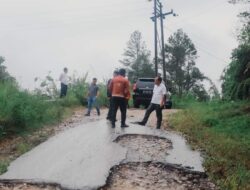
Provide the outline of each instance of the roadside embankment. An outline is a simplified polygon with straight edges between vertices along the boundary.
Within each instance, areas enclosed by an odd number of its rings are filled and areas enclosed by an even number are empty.
[[[209,103],[196,103],[190,104],[187,108],[169,116],[167,123],[172,130],[176,130],[182,132],[195,149],[201,149],[205,154],[205,159],[204,166],[210,176],[216,183],[220,185],[221,189],[244,190],[250,189],[249,180],[250,182],[250,163],[249,159],[250,155],[250,127],[250,102],[211,102]]]

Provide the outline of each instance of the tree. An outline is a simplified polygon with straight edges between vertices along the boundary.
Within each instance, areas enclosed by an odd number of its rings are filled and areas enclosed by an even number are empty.
[[[0,56],[0,82],[7,82],[5,81],[14,82],[15,80],[15,78],[10,75],[7,71],[6,66],[3,65],[3,64],[5,60],[4,58]]]
[[[154,77],[154,73],[153,66],[150,60],[150,52],[151,51],[147,50],[145,42],[142,40],[142,36],[140,32],[138,31],[134,31],[131,35],[129,40],[127,44],[127,48],[125,49],[123,55],[123,59],[119,61],[127,68],[128,73],[128,77],[130,81],[134,81],[136,79],[140,77]]]
[[[238,3],[250,3],[250,0],[229,0],[229,3],[235,4]]]
[[[223,83],[222,84],[222,90],[223,98],[228,99],[249,99],[250,97],[250,13],[248,12],[242,12],[239,16],[241,19],[242,24],[242,28],[240,29],[238,37],[239,45],[236,49],[233,50],[232,55],[232,60],[231,62],[224,71],[221,78]]]
[[[203,89],[203,87],[200,83],[206,78],[195,65],[195,61],[197,57],[197,51],[194,45],[189,37],[180,29],[168,38],[168,44],[166,44],[166,57],[167,61],[166,65],[166,69],[168,73],[168,83],[170,83],[172,91],[181,97],[185,93],[193,93],[197,96],[198,88]]]

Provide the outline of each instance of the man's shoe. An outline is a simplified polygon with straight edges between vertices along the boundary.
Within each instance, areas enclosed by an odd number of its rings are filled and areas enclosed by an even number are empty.
[[[86,113],[85,116],[90,116],[90,114],[88,113]]]
[[[122,127],[120,128],[125,128],[130,126],[126,124],[125,124],[120,126]]]
[[[136,124],[143,126],[145,126],[145,123],[144,123],[140,121],[141,122],[133,122]]]
[[[115,128],[115,124],[111,124],[113,125],[110,127]]]

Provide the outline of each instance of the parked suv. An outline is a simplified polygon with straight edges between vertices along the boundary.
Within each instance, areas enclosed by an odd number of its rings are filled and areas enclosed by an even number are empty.
[[[154,85],[155,85],[154,78],[139,78],[136,82],[133,87],[133,103],[135,108],[139,108],[141,106],[139,105],[144,105],[146,107],[150,104],[153,93]],[[168,98],[168,101],[166,103],[165,108],[170,109],[171,109],[172,105],[172,103],[169,99],[171,97],[166,97]]]

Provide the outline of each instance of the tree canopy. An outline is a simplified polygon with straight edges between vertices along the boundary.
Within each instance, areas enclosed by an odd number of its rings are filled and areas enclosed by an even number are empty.
[[[4,61],[5,61],[4,57],[0,56],[0,82],[7,82],[5,81],[14,82],[15,80],[15,78],[10,75],[7,71],[6,65],[5,67],[4,65]]]
[[[225,69],[221,78],[223,83],[222,84],[222,89],[223,97],[226,99],[249,99],[250,97],[250,13],[248,12],[242,12],[239,16],[241,19],[242,23],[242,27],[240,31],[239,30],[238,38],[239,44],[237,48],[233,50],[232,55],[232,60],[230,64]]]
[[[199,99],[203,100],[208,98],[208,94],[205,89],[202,83],[203,80],[207,79],[201,71],[195,66],[195,62],[197,57],[197,51],[193,43],[186,33],[182,32],[184,31],[180,29],[168,38],[168,42],[166,45],[165,51],[167,63],[166,64],[166,68],[168,76],[167,82],[171,87],[172,92],[180,96],[180,97],[184,94],[190,93],[194,95]]]
[[[154,73],[153,66],[150,59],[150,52],[151,51],[147,50],[145,42],[142,40],[142,36],[141,32],[137,31],[134,31],[131,35],[129,40],[127,44],[127,48],[125,49],[123,55],[123,59],[119,61],[127,68],[128,73],[128,77],[130,81],[133,81],[138,78],[143,77],[154,77]]]

